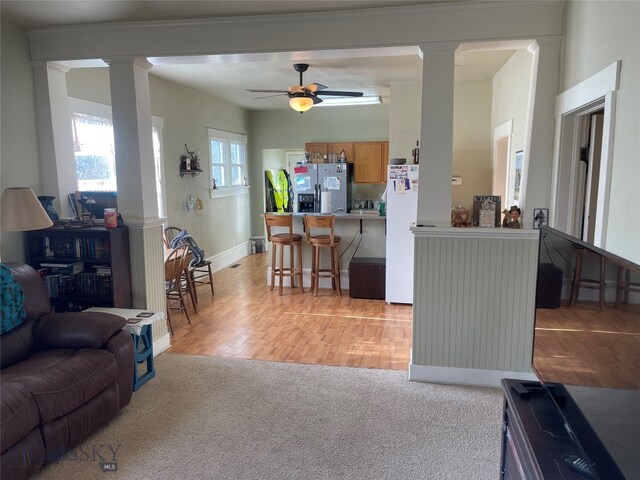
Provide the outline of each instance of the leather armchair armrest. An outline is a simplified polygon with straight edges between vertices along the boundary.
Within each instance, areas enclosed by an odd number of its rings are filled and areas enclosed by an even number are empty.
[[[118,374],[117,381],[119,392],[120,404],[120,408],[124,408],[130,401],[132,397],[133,387],[134,365],[134,343],[131,334],[123,330],[111,337],[106,343],[105,348],[115,356],[118,366]]]
[[[126,320],[122,317],[107,313],[97,312],[72,312],[68,313],[59,313],[47,315],[37,321],[34,328],[34,342],[37,350],[53,348],[69,348],[73,349],[86,348],[102,348],[108,340],[126,324]]]

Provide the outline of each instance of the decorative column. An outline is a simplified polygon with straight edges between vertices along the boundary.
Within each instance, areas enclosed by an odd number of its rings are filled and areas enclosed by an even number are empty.
[[[70,113],[68,103],[66,73],[69,69],[59,64],[40,61],[33,62],[36,104],[36,110],[38,137],[42,175],[43,194],[55,196],[54,206],[63,218],[72,216],[67,194],[77,191],[77,178]]]
[[[420,183],[418,197],[417,225],[450,226],[451,196],[451,184],[453,149],[454,65],[455,51],[460,44],[457,42],[439,42],[420,45],[423,57],[422,100],[420,155]]]
[[[524,227],[528,228],[533,226],[533,208],[549,208],[550,198],[551,178],[553,167],[554,122],[559,72],[560,46],[560,36],[551,38],[539,39],[528,49],[532,56],[532,68],[530,86],[530,92],[523,164],[523,181],[521,187],[521,205]],[[535,185],[536,189],[530,189],[528,185]]]
[[[118,193],[118,208],[130,230],[130,241],[133,307],[161,311],[165,310],[163,245],[163,226],[158,214],[152,134],[152,121],[150,101],[148,71],[152,66],[146,59],[130,57],[105,59],[109,65]],[[154,341],[163,336],[168,343],[168,333],[165,325],[155,324],[154,329]]]

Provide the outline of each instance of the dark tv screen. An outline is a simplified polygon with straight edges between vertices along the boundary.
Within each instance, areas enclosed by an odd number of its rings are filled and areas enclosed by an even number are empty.
[[[640,478],[640,458],[637,447],[640,436],[640,291],[640,266],[634,262],[593,246],[552,228],[542,226],[540,240],[533,357],[532,362],[535,373],[551,395],[564,418],[567,426],[594,470],[594,478]],[[579,277],[583,280],[580,289],[574,288],[578,257],[583,258]],[[630,284],[630,289],[620,288]]]
[[[533,362],[534,370],[542,382],[585,386],[628,389],[640,389],[640,292],[627,291],[617,286],[627,283],[640,287],[640,266],[630,261],[586,243],[552,228],[543,227],[540,240]],[[579,255],[582,259],[581,275],[582,286],[573,292],[575,299],[571,301],[574,276]],[[601,290],[599,286],[601,266],[604,266],[603,302],[599,301]]]

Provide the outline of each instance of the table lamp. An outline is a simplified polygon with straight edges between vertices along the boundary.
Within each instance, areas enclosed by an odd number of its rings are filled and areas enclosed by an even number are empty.
[[[11,187],[5,189],[0,200],[0,227],[2,231],[23,231],[36,230],[50,227],[54,224],[49,217],[34,193],[31,188],[25,187]]]

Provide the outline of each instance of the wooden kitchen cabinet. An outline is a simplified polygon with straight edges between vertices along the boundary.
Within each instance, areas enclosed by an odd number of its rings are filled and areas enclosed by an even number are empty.
[[[383,158],[382,159],[384,166],[383,171],[384,169],[385,180],[386,182],[386,174],[387,168],[386,168],[389,163],[389,142],[387,141],[383,141],[382,144],[382,154]]]
[[[354,142],[354,183],[386,183],[386,168],[388,161],[388,142]]]
[[[329,151],[329,143],[305,143],[305,151],[313,157],[315,153],[323,156],[328,155]]]
[[[339,156],[342,150],[346,151],[345,152],[347,163],[354,163],[354,143],[328,143],[328,149],[329,153],[334,153]]]

